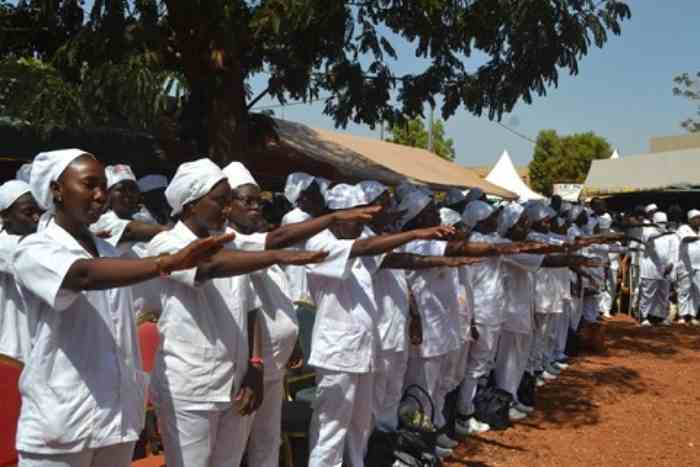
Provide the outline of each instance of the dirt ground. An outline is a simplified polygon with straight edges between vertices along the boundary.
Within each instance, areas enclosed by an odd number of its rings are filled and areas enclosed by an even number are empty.
[[[456,451],[458,460],[449,460],[448,467],[515,467],[638,466],[671,467],[700,466],[700,329],[678,325],[670,327],[639,328],[629,317],[618,317],[606,323],[607,355],[581,356],[555,381],[538,390],[538,412],[504,432],[494,432],[468,438]]]

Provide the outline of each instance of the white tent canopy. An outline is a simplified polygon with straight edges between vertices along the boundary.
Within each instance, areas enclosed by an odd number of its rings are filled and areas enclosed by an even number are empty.
[[[486,181],[499,186],[518,195],[519,199],[523,201],[544,199],[544,197],[530,189],[523,181],[518,174],[507,151],[504,150],[499,159],[487,176]]]
[[[615,149],[609,159],[619,159],[620,157],[618,152],[617,149]]]

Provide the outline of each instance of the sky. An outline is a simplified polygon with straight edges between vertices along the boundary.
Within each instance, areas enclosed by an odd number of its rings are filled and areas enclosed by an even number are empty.
[[[679,122],[695,113],[696,105],[672,94],[674,76],[682,72],[700,72],[700,29],[697,22],[700,17],[700,0],[627,0],[632,12],[632,19],[623,22],[621,36],[610,35],[603,49],[593,48],[579,63],[579,75],[561,74],[558,88],[549,88],[546,96],[535,97],[531,105],[519,103],[511,114],[504,116],[502,123],[533,139],[541,129],[553,129],[562,134],[592,131],[606,138],[622,156],[648,152],[649,138],[653,136],[684,134]],[[484,117],[476,117],[461,108],[446,124],[446,135],[454,139],[458,163],[470,166],[493,165],[504,149],[508,151],[516,165],[526,165],[531,160],[534,144],[513,134]],[[275,108],[276,116],[318,128],[334,129],[333,119],[322,114],[323,102]],[[400,58],[394,65],[398,71],[415,68],[416,60],[411,45],[396,43]],[[345,131],[358,135],[379,138],[379,130],[350,124]],[[264,89],[265,79],[253,79],[253,90]],[[278,102],[262,99],[258,106],[274,105]]]

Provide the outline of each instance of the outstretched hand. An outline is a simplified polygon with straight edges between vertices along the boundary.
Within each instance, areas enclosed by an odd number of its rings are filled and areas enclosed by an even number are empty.
[[[434,240],[445,239],[455,234],[455,228],[450,226],[439,226],[435,227],[414,230],[416,235],[416,239],[421,240]]]
[[[325,251],[301,251],[279,250],[278,255],[279,255],[277,263],[281,265],[303,265],[323,262],[327,257],[329,253]]]
[[[335,221],[346,222],[369,222],[382,211],[382,206],[370,206],[368,207],[361,207],[350,209],[337,211],[334,213]]]
[[[220,251],[226,243],[231,242],[235,237],[235,233],[230,233],[199,239],[189,244],[188,246],[173,254],[162,258],[163,266],[163,271],[169,273],[174,271],[190,269],[195,267]]]

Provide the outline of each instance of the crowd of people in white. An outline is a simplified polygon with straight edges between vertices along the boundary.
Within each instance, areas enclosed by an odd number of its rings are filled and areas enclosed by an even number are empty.
[[[121,467],[130,465],[136,440],[143,428],[146,390],[156,408],[168,467],[230,467],[240,465],[244,454],[250,467],[278,466],[284,380],[287,369],[310,365],[316,374],[309,434],[309,466],[364,466],[370,433],[397,431],[402,416],[435,404],[436,455],[450,456],[458,438],[491,429],[476,413],[474,399],[485,378],[511,396],[509,419],[521,420],[536,409],[517,397],[524,376],[541,386],[567,368],[566,341],[573,332],[608,317],[619,287],[621,263],[642,325],[668,324],[671,289],[676,291],[679,316],[696,325],[700,296],[695,272],[700,266],[700,211],[689,211],[686,223],[670,225],[667,216],[653,205],[625,216],[610,214],[600,199],[585,205],[560,202],[492,202],[478,189],[435,194],[424,187],[405,183],[392,189],[376,181],[337,184],[303,173],[290,173],[283,193],[291,208],[282,216],[267,215],[260,186],[243,164],[234,162],[223,169],[205,158],[182,164],[170,181],[158,174],[137,179],[128,165],[103,166],[93,155],[77,149],[43,152],[0,188],[0,307],[0,353],[23,366],[20,382],[22,403],[16,440],[21,467]],[[143,373],[136,331],[137,316],[147,310],[157,312],[160,341],[153,372]],[[301,350],[297,313],[314,315],[309,356]],[[447,394],[456,393],[455,419],[443,416]],[[426,393],[401,403],[405,386],[421,386]]]

